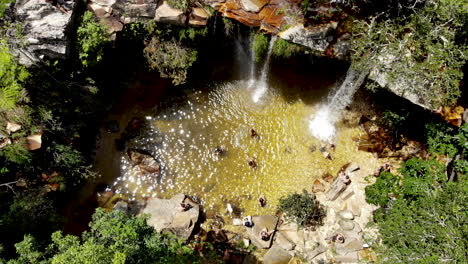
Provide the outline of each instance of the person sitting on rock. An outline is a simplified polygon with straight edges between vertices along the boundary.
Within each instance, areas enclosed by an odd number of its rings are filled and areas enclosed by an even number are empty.
[[[270,233],[267,228],[264,228],[260,233],[261,239],[264,241],[269,241],[271,237],[271,236],[274,231],[270,231]]]
[[[252,168],[256,168],[257,166],[257,164],[254,158],[252,158],[248,163],[248,165]]]
[[[181,206],[181,210],[184,212],[189,210],[194,207],[191,205],[192,204],[182,202],[180,205]]]
[[[254,225],[253,221],[252,220],[251,216],[248,216],[244,218],[243,221],[243,225],[249,228],[253,227]]]
[[[336,235],[332,236],[332,242],[341,243],[341,244],[345,242],[345,239],[343,235],[339,234],[334,234]]]
[[[259,198],[259,202],[261,207],[265,207],[267,202],[265,196],[263,195],[262,194]]]

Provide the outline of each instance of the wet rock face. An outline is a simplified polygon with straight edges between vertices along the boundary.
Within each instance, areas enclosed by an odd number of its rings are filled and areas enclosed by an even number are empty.
[[[59,7],[54,6],[50,3],[43,0],[20,0],[16,2],[14,15],[18,21],[22,21],[24,26],[23,34],[26,43],[25,48],[17,50],[20,63],[26,66],[31,66],[36,62],[45,57],[52,59],[66,59],[68,52],[68,47],[69,41],[67,31],[72,19],[73,8],[75,4],[74,1],[67,1]]]
[[[245,11],[252,12],[258,12],[270,1],[268,0],[240,0],[242,7]]]

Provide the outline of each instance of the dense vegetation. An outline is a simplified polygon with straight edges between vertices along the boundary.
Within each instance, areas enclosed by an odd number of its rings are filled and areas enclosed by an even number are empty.
[[[403,163],[397,173],[384,172],[380,174],[374,184],[366,187],[366,196],[369,203],[375,204],[382,207],[375,212],[374,219],[378,226],[382,241],[380,261],[384,263],[408,263],[412,262],[423,263],[466,263],[468,259],[466,252],[468,245],[468,198],[467,163],[466,156],[468,148],[468,123],[456,131],[452,128],[446,128],[432,125],[428,126],[428,145],[433,154],[433,158],[426,160],[415,158],[410,159]]]
[[[18,258],[7,261],[0,259],[0,263],[14,264],[35,263],[70,264],[78,264],[111,263],[115,264],[132,263],[200,263],[201,259],[197,251],[185,245],[176,238],[169,235],[157,234],[154,229],[146,224],[146,219],[142,217],[133,217],[119,211],[107,212],[99,208],[94,215],[88,232],[84,232],[81,237],[66,235],[59,231],[52,234],[50,244],[45,247],[39,246],[31,235],[26,235],[23,241],[15,245]]]
[[[368,9],[371,13],[366,19],[355,22],[352,46],[352,58],[354,66],[362,70],[369,71],[373,74],[383,74],[387,86],[393,86],[407,93],[417,94],[423,104],[435,109],[441,105],[453,105],[460,96],[460,82],[463,76],[462,68],[468,57],[468,41],[466,29],[468,25],[468,0],[415,1],[384,1],[380,3],[375,3]]]
[[[295,193],[282,198],[279,201],[278,209],[285,214],[286,218],[288,218],[300,225],[305,227],[310,226],[314,226],[321,225],[324,217],[325,217],[325,210],[321,204],[317,201],[315,195],[304,190],[303,189],[303,193],[299,194]]]

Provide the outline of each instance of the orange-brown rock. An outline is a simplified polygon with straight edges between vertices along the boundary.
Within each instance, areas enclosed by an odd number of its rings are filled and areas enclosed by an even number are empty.
[[[248,26],[258,27],[261,23],[261,17],[256,13],[248,12],[242,9],[242,8],[239,2],[234,0],[230,0],[225,3],[219,6],[218,8],[218,12],[219,12],[224,16],[238,21]]]
[[[269,3],[269,0],[240,0],[240,2],[242,6],[243,9],[250,12],[254,12],[256,13],[260,11],[265,5]]]
[[[323,192],[325,191],[325,187],[323,183],[319,180],[315,180],[312,187],[312,192],[314,193]]]

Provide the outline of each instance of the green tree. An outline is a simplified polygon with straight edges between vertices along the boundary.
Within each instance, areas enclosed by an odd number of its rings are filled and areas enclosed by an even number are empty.
[[[147,225],[146,218],[130,216],[119,211],[113,211],[107,212],[102,209],[97,209],[90,224],[90,232],[84,232],[81,238],[71,235],[63,235],[60,231],[52,234],[52,243],[44,250],[38,250],[31,236],[25,236],[24,240],[16,245],[17,252],[19,257],[8,262],[9,264],[24,263],[78,264],[85,264],[106,263],[113,264],[136,263],[199,263],[201,259],[198,252],[187,246],[171,235],[157,234],[153,228]]]
[[[385,77],[388,86],[395,86],[407,92],[418,95],[422,103],[428,105],[434,109],[441,105],[452,105],[460,95],[460,82],[463,76],[462,68],[468,56],[467,47],[466,31],[468,12],[468,0],[438,0],[436,1],[413,1],[413,8],[401,8],[399,16],[394,16],[393,11],[383,12],[366,20],[356,21],[352,42],[352,58],[354,66],[364,70],[371,70],[375,73]]]

